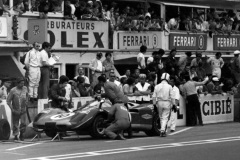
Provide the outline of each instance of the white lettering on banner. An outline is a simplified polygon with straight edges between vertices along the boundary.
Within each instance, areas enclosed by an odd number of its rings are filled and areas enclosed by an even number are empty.
[[[140,46],[142,45],[149,46],[149,36],[136,35],[134,36],[123,36],[123,46]]]
[[[238,45],[238,38],[217,38],[217,47],[237,47]]]
[[[192,37],[188,36],[190,37],[182,36],[174,36],[173,41],[173,46],[180,46],[189,47],[196,46],[196,40],[197,42],[196,37]]]
[[[67,22],[63,21],[50,21],[52,20],[48,21],[48,29],[72,29],[74,30],[75,29],[84,31],[82,30],[94,30],[95,28],[95,23],[91,22],[84,22],[78,21],[80,22],[70,21]]]

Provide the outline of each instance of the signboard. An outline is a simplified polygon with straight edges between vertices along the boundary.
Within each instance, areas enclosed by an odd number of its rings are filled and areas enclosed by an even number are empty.
[[[29,30],[28,35],[29,39],[28,37],[29,44],[30,42],[31,44],[35,42],[43,43],[43,42],[47,41],[47,19],[29,19],[28,22],[28,30]]]
[[[7,37],[8,30],[7,29],[7,18],[5,17],[0,17],[0,37]]]
[[[234,100],[233,95],[206,95],[208,96],[201,95],[200,98],[201,108],[203,123],[205,124],[212,123],[225,122],[229,121],[233,121],[234,117]]]
[[[83,20],[79,21],[66,20],[56,19],[47,19],[47,26],[48,32],[47,30],[48,36],[47,41],[49,41],[52,45],[54,50],[55,49],[75,49],[96,50],[107,49],[109,48],[108,41],[109,43],[108,30],[108,22],[104,21],[87,21]],[[29,39],[28,34],[28,29],[26,24],[28,23],[28,18],[19,18],[19,29],[21,32],[19,36],[17,37],[27,40]]]
[[[240,36],[238,35],[233,35],[229,36],[225,35],[214,35],[213,38],[213,49],[216,50],[239,50],[240,44]]]
[[[129,49],[127,50],[134,49],[138,49],[143,45],[147,46],[148,50],[150,48],[154,49],[155,48],[161,48],[161,34],[162,32],[157,31],[159,32],[154,31],[150,32],[151,31],[141,32],[136,32],[130,31],[132,32],[125,31],[121,31],[123,32],[118,32],[118,49]]]
[[[207,35],[205,34],[179,34],[171,33],[169,36],[169,49],[186,50],[206,50],[207,46]]]

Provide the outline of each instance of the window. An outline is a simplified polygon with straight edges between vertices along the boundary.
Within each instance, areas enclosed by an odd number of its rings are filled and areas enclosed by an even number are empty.
[[[60,75],[60,71],[61,65],[55,65],[53,69],[50,70],[50,87],[54,84],[58,83],[58,82]]]

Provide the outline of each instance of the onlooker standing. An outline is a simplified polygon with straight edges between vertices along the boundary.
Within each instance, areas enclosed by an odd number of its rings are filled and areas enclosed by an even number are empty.
[[[183,70],[184,70],[186,65],[191,63],[190,58],[191,60],[192,53],[190,52],[185,52],[185,56],[181,56],[179,59],[178,63],[179,69],[179,74],[177,75],[180,75]]]
[[[86,97],[91,95],[91,93],[92,95],[91,90],[92,92],[90,84],[86,84],[84,78],[82,77],[78,77],[77,82],[78,80],[78,85],[77,86],[81,97]]]
[[[239,83],[240,81],[240,60],[239,56],[240,52],[239,50],[235,50],[237,51],[234,51],[234,58],[230,61],[231,65],[231,68],[232,72]]]
[[[165,62],[165,70],[168,74],[176,76],[174,75],[177,75],[178,71],[178,67],[177,62],[175,57],[177,52],[175,49],[172,49],[169,54],[169,56],[168,56],[166,61]]]
[[[134,92],[135,84],[135,79],[131,77],[130,76],[127,80],[127,82],[123,87],[123,91],[126,96],[128,96],[129,101],[134,101],[134,103],[136,99],[135,96]]]
[[[26,79],[27,77],[28,79],[28,89],[29,93],[30,101],[33,102],[33,100],[37,100],[38,96],[38,90],[41,74],[40,68],[41,66],[41,55],[39,51],[40,45],[39,43],[35,42],[33,45],[32,51],[31,49],[26,55],[25,60],[26,72],[28,72]]]
[[[172,86],[168,84],[169,78],[170,80],[170,75],[167,73],[163,73],[161,78],[162,82],[159,84],[155,86],[153,94],[153,104],[157,106],[160,119],[161,128],[160,131],[160,136],[162,137],[166,137],[166,128],[170,113],[172,104],[175,104],[173,95],[173,91]]]
[[[128,79],[130,77],[131,73],[130,69],[126,69],[125,73],[122,77],[121,75],[120,78],[125,77]]]
[[[121,84],[117,79],[116,81],[116,77],[114,72],[110,72],[109,77],[110,77],[109,80],[110,82],[114,82],[120,89],[122,87],[120,86]]]
[[[7,99],[8,94],[8,90],[10,87],[12,82],[9,78],[5,78],[4,80],[3,78],[3,85],[0,89],[0,100],[5,99]]]
[[[200,82],[196,82],[191,80],[189,75],[186,75],[185,78],[186,82],[183,86],[183,95],[186,100],[186,110],[187,126],[195,126],[197,123],[196,115],[199,121],[199,124],[203,126],[202,116],[201,114],[200,103],[199,101],[196,87],[199,86],[203,85],[210,79],[206,78],[204,81]]]
[[[169,30],[178,30],[179,28],[180,16],[179,15],[175,18],[171,18],[168,22],[167,26]]]
[[[191,67],[192,66],[198,67],[199,63],[202,62],[202,54],[198,52],[196,52],[196,58],[192,59],[191,63]]]
[[[52,67],[53,66],[49,64],[49,59],[51,56],[51,44],[47,42],[44,42],[42,45],[42,50],[40,52],[41,58],[40,63],[41,61],[41,66],[40,71],[41,69],[41,76],[38,91],[38,98],[40,99],[44,99],[48,98],[49,85],[50,81],[50,67]]]
[[[114,63],[111,58],[112,58],[112,54],[109,52],[108,51],[105,55],[106,58],[103,62],[103,66],[105,69],[106,78],[109,79],[110,74],[109,76],[109,74],[111,70],[114,70]]]
[[[221,68],[223,67],[224,63],[223,59],[221,57],[221,52],[217,52],[215,55],[215,57],[211,57],[207,60],[207,64],[208,62],[211,66],[212,70],[212,75],[216,75],[220,80],[221,76]]]
[[[143,45],[140,47],[140,52],[137,56],[138,69],[140,70],[140,73],[145,73],[145,71],[146,65],[144,53],[145,54],[147,50],[147,47]]]
[[[102,54],[100,51],[98,54],[97,52],[96,59],[93,59],[89,65],[89,67],[92,71],[92,88],[94,88],[94,87],[98,82],[98,77],[101,76],[102,72],[103,74],[104,68],[101,60],[102,56]]]
[[[150,99],[151,90],[151,86],[150,84],[146,82],[146,75],[144,74],[140,74],[139,77],[139,81],[135,86],[136,103],[141,104],[146,103],[150,103],[151,97]]]
[[[28,94],[27,87],[24,86],[24,83],[25,79],[23,78],[18,78],[17,81],[17,86],[11,89],[11,90],[7,98],[7,103],[10,108],[12,112],[12,121],[13,125],[12,129],[13,129],[14,140],[19,140],[19,138],[22,142],[24,139],[24,135],[23,135],[26,129],[26,108],[28,101]],[[18,139],[19,129],[20,131],[20,134]],[[19,128],[19,120],[20,122],[20,129]]]
[[[173,97],[175,102],[175,106],[176,108],[179,104],[180,97],[180,93],[179,89],[176,85],[176,78],[174,77],[170,77],[169,85],[170,84],[172,86],[173,90]],[[176,127],[176,121],[175,117],[176,115],[176,111],[172,110],[171,112],[170,121],[170,132],[174,132]]]
[[[83,77],[85,81],[86,84],[90,84],[89,79],[86,75],[85,77],[84,71],[84,68],[81,66],[80,65],[78,69],[78,73],[79,75],[73,78],[75,79],[76,81],[78,77]]]

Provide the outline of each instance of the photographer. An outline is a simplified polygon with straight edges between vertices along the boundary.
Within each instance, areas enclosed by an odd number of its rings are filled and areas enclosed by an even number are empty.
[[[170,132],[174,132],[176,127],[176,121],[175,116],[176,118],[176,112],[177,112],[179,108],[180,92],[178,87],[176,86],[177,82],[176,78],[172,76],[170,78],[169,84],[172,86],[173,90],[173,98],[175,101],[175,105],[173,105],[170,118]]]

